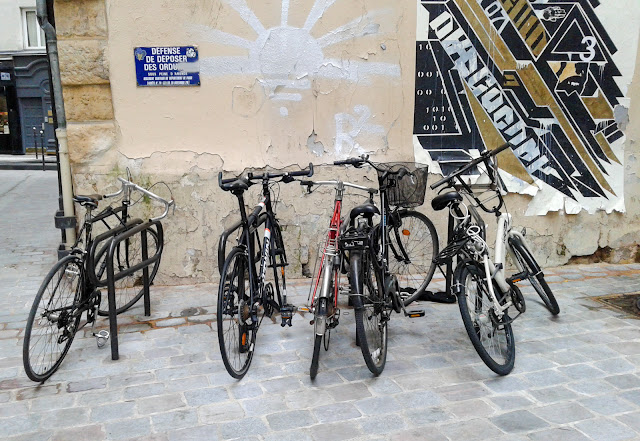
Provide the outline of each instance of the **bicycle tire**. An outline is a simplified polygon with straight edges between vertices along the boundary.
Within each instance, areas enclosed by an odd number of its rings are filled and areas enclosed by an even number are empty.
[[[326,321],[326,299],[320,298],[318,300],[318,305],[314,314],[314,323],[316,326],[314,326],[314,346],[311,365],[310,368],[310,376],[311,380],[315,379],[317,375],[319,366],[319,362],[320,350],[322,346],[322,340],[324,336],[324,332],[326,332],[326,327],[322,334],[318,334],[318,332],[316,328],[319,318],[320,320],[323,316]]]
[[[515,342],[512,329],[510,324],[497,325],[491,318],[490,309],[492,302],[489,295],[486,275],[483,267],[480,263],[469,260],[463,260],[456,269],[454,277],[454,286],[459,286],[458,303],[465,328],[470,339],[476,351],[485,364],[494,372],[500,375],[507,375],[513,369],[515,361]]]
[[[119,314],[127,310],[137,303],[144,294],[143,279],[142,269],[115,282],[116,306],[116,313]],[[137,234],[129,239],[121,242],[116,247],[116,251],[114,254],[114,272],[115,274],[136,264],[142,262],[141,243],[140,235]],[[148,257],[154,256],[159,245],[157,233],[152,229],[148,229],[147,243],[148,245]],[[108,296],[105,289],[98,312],[99,316],[108,316],[109,312],[108,307]],[[151,286],[159,268],[160,258],[149,267],[149,283]],[[102,263],[102,259],[96,265],[97,268]],[[102,255],[106,258],[107,252]]]
[[[79,305],[84,279],[83,261],[75,255],[68,255],[56,263],[45,277],[37,293],[28,317],[23,344],[23,363],[26,374],[32,380],[38,382],[44,382],[58,369],[69,349],[79,325],[81,313],[74,319],[72,315]],[[33,360],[31,355],[35,355],[37,359]],[[51,349],[51,353],[45,353]]]
[[[529,276],[528,279],[530,283],[542,300],[547,308],[553,316],[559,314],[560,310],[559,306],[555,297],[544,278],[544,275],[542,271],[538,271],[535,267],[539,268],[533,256],[525,245],[517,241],[510,241],[513,252],[515,256]]]
[[[371,260],[365,253],[364,257],[360,251],[351,252],[351,275],[353,299],[356,327],[356,335],[367,367],[375,376],[379,376],[385,368],[387,350],[387,320],[385,314],[385,304]]]
[[[390,242],[389,271],[397,276],[405,306],[419,298],[430,282],[434,274],[436,267],[434,261],[439,251],[439,244],[437,232],[431,220],[423,214],[412,210],[399,212],[401,224],[394,226],[389,235]],[[398,242],[402,245],[409,259],[408,263],[401,260],[402,254]]]
[[[250,282],[248,276],[248,259],[245,253],[241,248],[235,247],[226,258],[219,286],[217,304],[217,326],[218,338],[222,359],[227,371],[233,378],[240,379],[247,373],[253,357],[255,340],[257,329],[247,324],[247,321],[251,321],[249,299]]]

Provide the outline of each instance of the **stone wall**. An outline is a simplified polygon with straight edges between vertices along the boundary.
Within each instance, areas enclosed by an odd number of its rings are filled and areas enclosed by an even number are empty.
[[[413,159],[412,135],[414,98],[416,4],[409,1],[391,5],[383,0],[346,1],[216,1],[192,0],[158,6],[154,1],[99,0],[57,0],[55,5],[74,180],[76,192],[108,192],[115,189],[115,178],[130,169],[135,180],[143,185],[164,181],[153,190],[166,197],[171,191],[178,208],[164,221],[167,243],[158,280],[168,283],[197,283],[217,278],[217,241],[222,230],[238,218],[237,200],[217,187],[217,173],[238,174],[246,167],[300,168],[311,162],[317,165],[316,179],[339,177],[369,185],[376,181],[372,170],[348,170],[325,166],[336,159],[368,151],[377,160]],[[633,122],[640,119],[635,97],[640,96],[640,83],[637,77],[630,89],[631,107],[626,146],[625,213],[567,214],[555,211],[544,216],[525,216],[527,195],[510,195],[506,200],[517,225],[526,226],[540,262],[551,266],[566,263],[574,256],[607,255],[614,261],[635,259],[640,208],[638,204],[637,156],[639,133]],[[293,277],[308,272],[332,210],[333,193],[329,188],[305,197],[298,185],[282,185],[275,191],[279,195],[278,214],[283,222]],[[136,88],[133,50],[135,46],[197,45],[201,55],[201,87]],[[294,41],[296,35],[314,40],[320,49],[313,57],[290,61],[287,51],[270,46],[270,40]],[[441,233],[446,231],[444,214],[431,212],[427,203],[421,209],[433,219]],[[143,203],[136,205],[145,216],[158,208]],[[361,196],[347,195],[345,208],[363,200]],[[254,186],[247,197],[248,206],[257,201],[257,190]],[[277,69],[286,64],[285,75]]]

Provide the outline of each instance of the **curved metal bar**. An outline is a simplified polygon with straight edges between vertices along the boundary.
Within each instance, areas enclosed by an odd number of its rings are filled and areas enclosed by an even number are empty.
[[[96,254],[99,244],[110,239],[126,230],[143,223],[142,219],[133,219],[125,224],[114,227],[96,237],[93,241],[87,256],[87,272],[89,275],[90,282],[97,287],[106,286],[106,281],[100,281],[96,273],[95,263],[103,256],[108,249],[109,243],[104,244]]]

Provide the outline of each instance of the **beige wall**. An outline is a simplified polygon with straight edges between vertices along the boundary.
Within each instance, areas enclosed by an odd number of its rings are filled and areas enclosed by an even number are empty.
[[[409,1],[391,3],[381,0],[339,0],[316,15],[313,0],[283,2],[290,7],[286,16],[287,30],[283,30],[281,1],[234,0],[169,2],[110,0],[55,1],[68,120],[76,192],[106,192],[127,166],[142,184],[163,181],[170,187],[178,207],[165,221],[167,244],[159,278],[174,283],[211,280],[216,275],[217,243],[221,231],[238,217],[237,199],[217,188],[217,172],[228,174],[239,173],[245,167],[328,164],[337,158],[367,151],[380,160],[406,159],[412,157],[415,57],[416,3]],[[638,130],[640,82],[637,74],[630,91],[631,109],[626,148],[628,175],[625,184],[626,214],[566,215],[552,212],[546,216],[524,217],[528,197],[515,194],[507,199],[516,224],[528,226],[541,262],[561,265],[573,255],[590,255],[599,247],[607,246],[621,250],[613,258],[632,259],[638,237],[635,230],[640,212],[636,195],[640,193],[636,176]],[[305,197],[297,185],[281,185],[278,212],[284,226],[293,275],[301,273],[315,251],[317,239],[328,223],[333,196],[329,190]],[[137,88],[133,54],[134,46],[197,45],[201,60],[201,87]],[[371,183],[374,174],[331,167],[317,167],[317,178],[341,177]],[[427,203],[424,209],[444,232],[444,215],[430,213]],[[309,15],[319,18],[309,31],[304,30]],[[363,199],[349,195],[345,208]],[[303,48],[310,51],[296,58],[290,55]],[[256,190],[246,199],[251,205],[256,199]]]

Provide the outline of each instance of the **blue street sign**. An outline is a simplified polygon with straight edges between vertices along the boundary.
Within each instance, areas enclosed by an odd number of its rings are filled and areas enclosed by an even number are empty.
[[[134,50],[134,57],[136,69],[137,86],[200,86],[199,65],[198,61],[199,59],[197,47],[191,46],[172,46],[170,47],[136,47]]]

